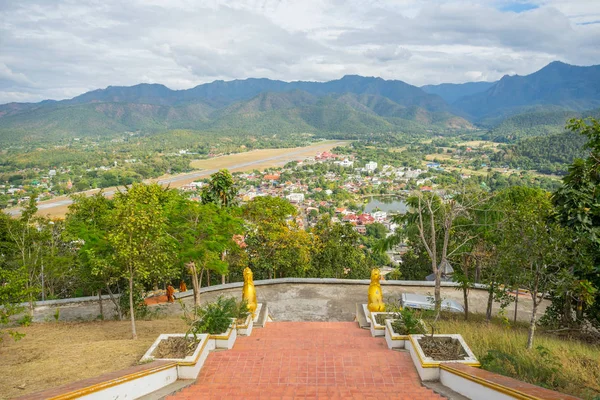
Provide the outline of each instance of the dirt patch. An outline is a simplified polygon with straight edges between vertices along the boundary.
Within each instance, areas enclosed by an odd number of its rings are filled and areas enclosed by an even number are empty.
[[[161,340],[152,354],[152,357],[156,358],[181,359],[193,355],[198,345],[199,341],[195,340],[193,336],[188,337],[171,337]]]
[[[375,315],[375,319],[376,323],[380,325],[384,325],[386,319],[390,319],[397,318],[397,317],[398,316],[393,313],[387,313],[385,314],[377,314]]]
[[[8,399],[32,393],[126,368],[137,364],[140,359],[161,333],[185,333],[187,329],[186,323],[177,316],[171,318],[136,322],[138,339],[132,341],[130,321],[63,322],[43,323],[35,323],[28,327],[19,327],[18,331],[27,334],[22,340],[15,342],[7,337],[0,345],[0,399]]]
[[[463,360],[468,355],[459,340],[449,337],[425,336],[417,340],[419,343],[426,357],[430,357],[437,361]]]

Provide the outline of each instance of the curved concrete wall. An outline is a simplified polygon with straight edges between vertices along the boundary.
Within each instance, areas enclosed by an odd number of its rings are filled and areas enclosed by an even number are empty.
[[[269,309],[275,320],[284,321],[302,320],[307,321],[344,321],[353,320],[356,303],[365,303],[367,299],[367,290],[370,280],[329,279],[307,278],[282,278],[270,280],[258,280],[254,282],[257,289],[258,300],[269,303]],[[56,310],[59,307],[59,320],[84,320],[95,319],[99,314],[98,297],[93,297],[78,298],[37,302],[33,321],[53,321]],[[426,294],[433,294],[434,283],[426,281],[396,281],[390,280],[381,282],[386,301],[399,297],[404,292]],[[228,284],[201,288],[201,301],[211,301],[219,295],[241,296],[242,281]],[[487,301],[486,285],[478,285],[470,293],[470,310],[474,312],[485,312]],[[454,282],[442,282],[442,296],[462,302],[462,292]],[[529,298],[522,297],[519,302],[519,319],[528,320],[531,302]],[[178,303],[156,305],[163,313],[176,315],[182,312]],[[114,306],[107,296],[103,296],[103,305],[106,318],[111,318],[115,311]],[[175,296],[190,306],[193,301],[193,292],[190,290],[183,293],[177,293]]]

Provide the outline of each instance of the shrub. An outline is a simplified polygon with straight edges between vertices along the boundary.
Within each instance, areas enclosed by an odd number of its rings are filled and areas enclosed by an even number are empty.
[[[400,311],[400,318],[395,320],[391,324],[394,331],[402,335],[415,334],[425,334],[425,328],[421,319],[420,312],[414,310],[409,308],[405,308]]]
[[[236,318],[236,311],[238,307],[234,298],[231,297],[227,298],[220,296],[214,302],[204,304],[203,306],[194,308],[191,316],[183,304],[184,314],[184,318],[190,327],[187,334],[202,334],[206,333],[211,334],[218,334],[226,331],[232,323],[232,318]]]

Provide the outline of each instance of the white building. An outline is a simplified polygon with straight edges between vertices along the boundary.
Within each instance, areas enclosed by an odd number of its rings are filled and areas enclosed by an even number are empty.
[[[365,168],[368,171],[374,171],[377,167],[378,166],[377,162],[369,161],[371,162],[366,163]]]
[[[300,203],[304,201],[304,194],[302,193],[292,193],[288,195],[287,194],[286,199],[292,203]]]
[[[353,161],[349,161],[348,159],[345,159],[339,164],[343,167],[352,167],[353,165]]]
[[[378,222],[379,222],[383,223],[387,217],[387,212],[383,211],[376,211],[371,213],[372,217]]]

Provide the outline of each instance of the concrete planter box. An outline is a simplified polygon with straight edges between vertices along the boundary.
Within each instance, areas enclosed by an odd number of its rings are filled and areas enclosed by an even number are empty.
[[[376,319],[377,314],[378,315],[386,315],[390,317],[388,318],[394,318],[394,313],[386,312],[372,312],[370,315],[371,320],[370,327],[371,335],[374,337],[381,337],[385,336],[385,323],[383,324],[379,324]]]
[[[371,323],[371,312],[368,308],[368,305],[366,304],[362,304],[363,309],[365,317],[366,317],[367,324],[370,325]]]
[[[185,337],[187,334],[161,334],[145,354],[140,361],[145,362],[156,360],[173,361],[177,363],[177,373],[178,379],[196,379],[210,351],[214,349],[214,341],[210,340],[208,334],[200,334],[195,336],[199,341],[195,351],[192,355],[181,359],[176,359],[156,358],[152,355],[161,341],[171,337]]]
[[[387,319],[385,322],[385,339],[389,349],[400,348],[405,348],[405,342],[409,339],[407,335],[403,335],[395,332],[392,326],[393,319]]]
[[[259,317],[263,306],[263,303],[258,303],[257,306],[256,310],[255,310],[253,322],[255,323],[258,322]]]
[[[253,317],[252,319],[252,314],[249,314],[244,322],[245,323],[239,324],[239,322],[236,326],[237,330],[237,334],[243,336],[250,336],[253,328],[254,322]]]
[[[214,341],[215,345],[215,348],[224,349],[231,349],[236,341],[237,335],[237,330],[235,325],[235,321],[236,320],[232,319],[232,323],[228,329],[224,332],[220,334],[209,335],[209,339]]]
[[[428,335],[409,335],[409,340],[405,342],[406,345],[409,349],[410,354],[414,364],[422,381],[439,381],[440,377],[440,364],[445,363],[458,363],[477,367],[481,366],[477,359],[460,334],[437,334],[433,337],[444,337],[458,340],[466,353],[468,355],[460,360],[436,360],[425,355],[418,341],[425,336],[430,336]]]

